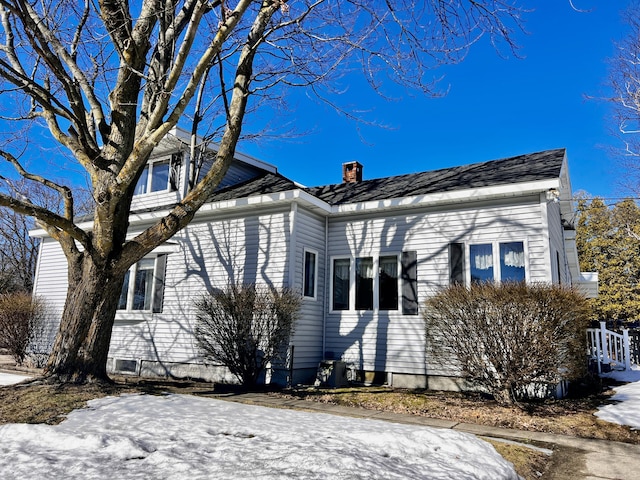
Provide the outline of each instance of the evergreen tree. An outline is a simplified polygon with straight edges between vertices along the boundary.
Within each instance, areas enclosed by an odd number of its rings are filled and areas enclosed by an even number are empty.
[[[578,205],[577,244],[581,270],[599,272],[599,296],[591,301],[594,320],[611,320],[618,326],[640,321],[640,208],[633,200],[627,199],[609,208],[601,198],[595,198],[591,200],[581,200]]]

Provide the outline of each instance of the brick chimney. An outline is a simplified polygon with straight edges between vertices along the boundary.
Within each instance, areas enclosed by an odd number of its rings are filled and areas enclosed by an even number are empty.
[[[356,161],[350,161],[352,162],[343,163],[343,183],[357,183],[362,181],[363,177],[363,165]]]

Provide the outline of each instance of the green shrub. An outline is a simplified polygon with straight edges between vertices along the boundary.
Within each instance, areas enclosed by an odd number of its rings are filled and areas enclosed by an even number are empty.
[[[450,286],[427,300],[424,312],[428,353],[435,356],[437,361],[456,366],[462,376],[474,386],[493,395],[498,402],[508,404],[527,396],[533,388],[555,386],[561,381],[578,378],[584,374],[586,345],[585,329],[587,325],[586,299],[574,290],[557,285],[514,283],[497,284],[483,283],[467,287],[458,285]]]
[[[283,359],[301,304],[300,295],[292,290],[269,288],[265,286],[247,285],[233,285],[224,290],[214,291],[202,297],[196,304],[198,322],[195,334],[200,349],[206,358],[226,366],[239,380],[243,385],[254,386],[269,363]]]
[[[25,359],[29,345],[36,335],[41,331],[44,324],[45,312],[44,304],[39,300],[26,293],[8,293],[0,295],[0,348],[7,349],[17,363],[22,364]]]

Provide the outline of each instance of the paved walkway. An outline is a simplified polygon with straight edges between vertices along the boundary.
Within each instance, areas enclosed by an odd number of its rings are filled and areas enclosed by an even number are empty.
[[[365,418],[399,423],[451,429],[469,433],[482,437],[543,446],[554,451],[549,480],[640,480],[640,445],[634,445],[618,442],[590,439],[584,439],[567,435],[560,435],[491,427],[389,412],[381,412],[357,408],[340,406],[298,399],[286,399],[259,393],[249,393],[218,397],[225,400],[278,408],[288,408],[361,418]]]

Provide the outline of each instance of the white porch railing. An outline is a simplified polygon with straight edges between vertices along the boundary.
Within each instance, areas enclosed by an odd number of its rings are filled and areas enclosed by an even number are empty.
[[[623,329],[622,334],[617,333],[606,329],[606,322],[600,321],[600,328],[591,328],[587,330],[588,353],[590,358],[597,360],[598,369],[598,373],[601,373],[602,365],[614,365],[619,368],[627,370],[631,369],[631,356],[628,329]]]

